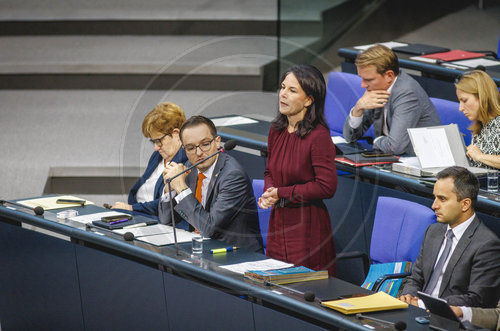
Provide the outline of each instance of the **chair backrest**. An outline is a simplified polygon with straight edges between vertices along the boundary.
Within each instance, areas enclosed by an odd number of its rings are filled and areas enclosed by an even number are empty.
[[[414,263],[418,255],[423,237],[428,226],[436,221],[435,213],[429,208],[414,202],[396,198],[379,196],[377,204],[371,241],[370,254],[373,263],[384,263],[406,261],[410,261]]]
[[[332,136],[343,136],[343,128],[346,117],[348,116],[351,109],[356,103],[359,98],[364,94],[365,89],[361,87],[361,78],[358,76],[350,73],[340,72],[331,72],[328,79],[324,110],[325,114],[325,118],[330,130]],[[374,137],[373,128],[370,128],[364,135]]]
[[[263,241],[264,250],[267,245],[267,236],[269,220],[271,212],[271,207],[265,210],[260,208],[257,204],[259,222],[261,234]],[[264,179],[253,179],[252,184],[253,189],[255,198],[257,203],[259,198],[262,195],[264,187]]]
[[[467,117],[459,111],[459,104],[460,103],[443,99],[430,97],[430,99],[436,109],[441,121],[443,125],[451,124],[453,123],[458,125],[460,131],[464,136],[464,140],[466,145],[470,144],[472,136],[471,135],[471,131],[467,129],[471,123]]]

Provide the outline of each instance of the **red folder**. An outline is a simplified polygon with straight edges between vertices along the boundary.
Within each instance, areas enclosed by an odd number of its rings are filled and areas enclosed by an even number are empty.
[[[462,51],[464,50],[452,50],[452,51],[430,54],[421,56],[421,57],[435,59],[445,61],[452,61],[469,59],[474,58],[483,57],[486,55],[482,53],[481,53]]]

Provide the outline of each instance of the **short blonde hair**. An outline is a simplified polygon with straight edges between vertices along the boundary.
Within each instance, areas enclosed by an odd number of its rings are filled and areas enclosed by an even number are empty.
[[[392,70],[396,76],[399,74],[399,68],[398,59],[395,53],[389,48],[381,44],[377,44],[358,54],[355,61],[355,65],[358,67],[365,67],[371,65],[375,66],[377,73],[383,75],[387,70]]]
[[[171,134],[174,129],[180,129],[183,124],[186,120],[185,114],[181,108],[177,105],[171,102],[165,102],[159,104],[151,111],[147,114],[143,121],[142,126],[142,132],[145,137],[150,138],[153,132],[157,132],[165,134]]]
[[[464,92],[472,94],[479,100],[478,120],[474,121],[469,128],[473,134],[479,134],[483,126],[488,123],[491,119],[500,115],[500,94],[494,81],[488,74],[480,70],[473,70],[465,73],[460,77],[457,80],[455,84],[456,89],[458,89]]]

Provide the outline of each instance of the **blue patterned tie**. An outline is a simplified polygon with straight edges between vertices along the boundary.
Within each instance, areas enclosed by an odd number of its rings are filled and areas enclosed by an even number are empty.
[[[446,242],[445,247],[434,269],[430,280],[428,283],[424,292],[428,294],[431,294],[436,286],[437,283],[440,276],[443,272],[443,267],[450,253],[452,245],[453,238],[454,236],[453,232],[450,228],[446,234]]]

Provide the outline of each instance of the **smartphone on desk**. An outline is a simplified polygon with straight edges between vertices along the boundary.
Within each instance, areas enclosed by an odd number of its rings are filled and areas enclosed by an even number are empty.
[[[101,218],[101,221],[106,223],[110,223],[123,220],[131,220],[132,218],[132,216],[125,214],[119,214],[121,215],[106,216]]]
[[[385,153],[381,151],[367,151],[361,153],[362,156],[368,158],[385,157],[393,156],[393,155],[389,153]]]

